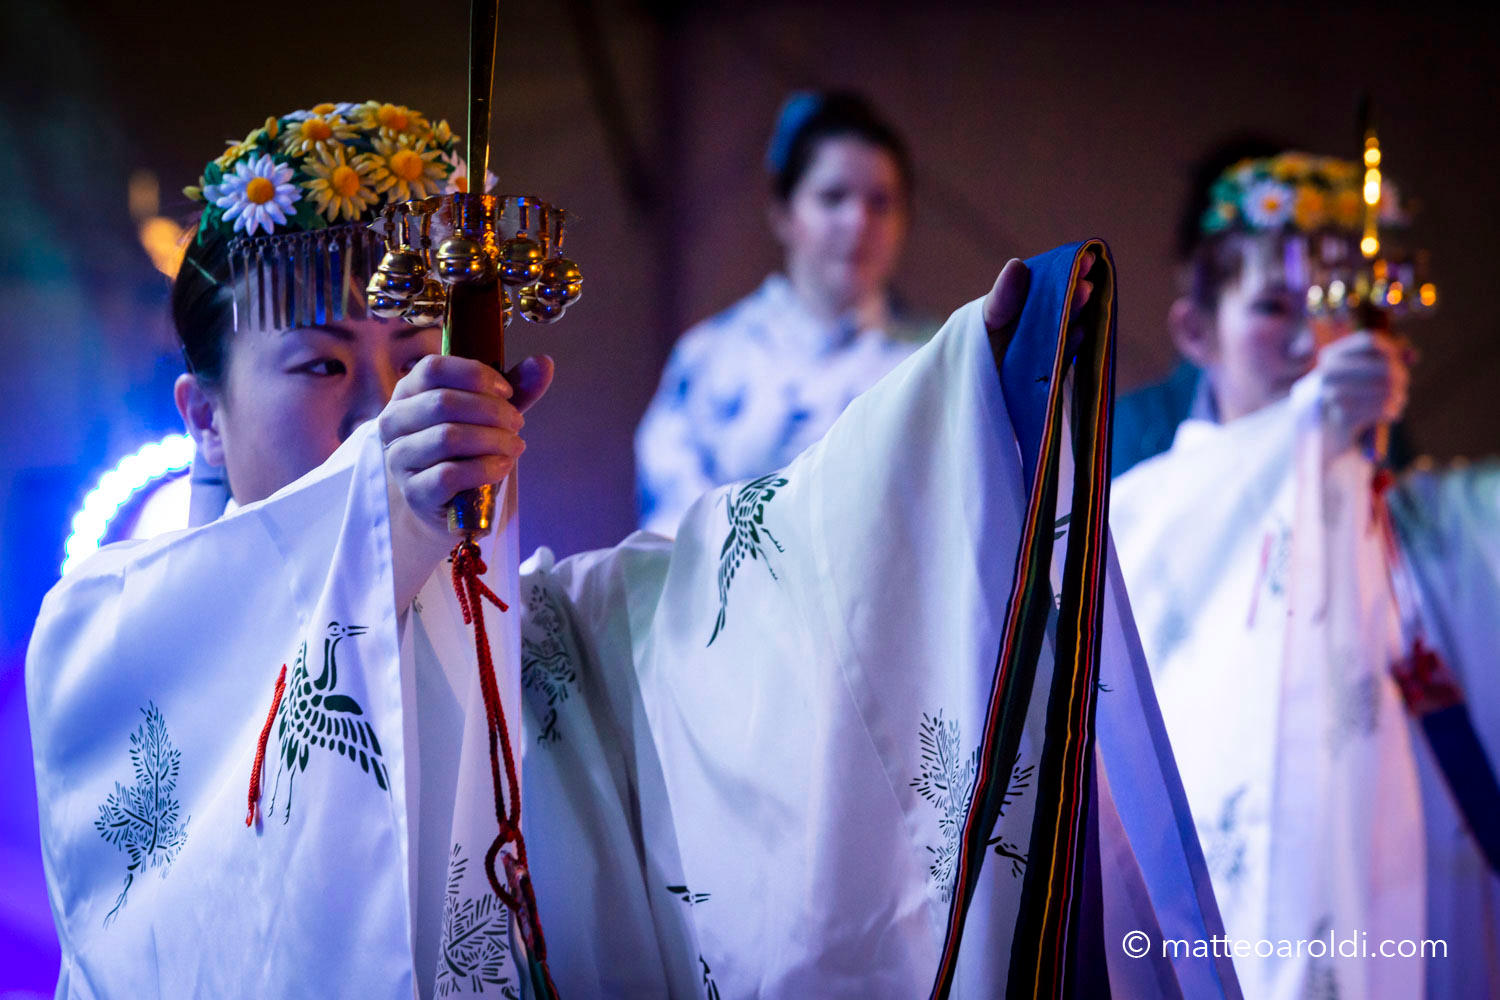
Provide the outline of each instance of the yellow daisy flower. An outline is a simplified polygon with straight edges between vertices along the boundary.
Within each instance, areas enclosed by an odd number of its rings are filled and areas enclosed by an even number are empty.
[[[1287,152],[1271,159],[1269,166],[1269,171],[1272,177],[1284,181],[1299,180],[1312,171],[1314,163],[1314,158],[1307,154],[1298,152]]]
[[[446,146],[459,137],[455,135],[446,119],[442,119],[432,128],[432,142],[436,145]]]
[[[323,115],[314,114],[304,119],[289,122],[281,138],[281,144],[284,151],[292,155],[298,155],[316,152],[321,154],[331,148],[356,137],[355,128],[340,117],[332,114]]]
[[[1322,226],[1327,220],[1327,198],[1321,190],[1309,184],[1297,185],[1292,213],[1295,226],[1300,230],[1312,231]]]
[[[1362,179],[1363,167],[1357,162],[1330,157],[1325,157],[1318,165],[1321,173],[1335,186],[1343,184],[1357,184]]]
[[[245,139],[237,143],[231,141],[225,151],[213,161],[223,170],[228,170],[230,166],[242,157],[256,148],[263,130],[255,129]]]
[[[316,158],[310,157],[302,167],[312,178],[303,186],[319,210],[331,223],[343,218],[353,222],[380,199],[370,184],[370,177],[376,166],[366,158],[357,155],[351,163],[346,146],[332,142],[327,148],[318,148]]]
[[[390,201],[405,201],[425,198],[443,191],[443,182],[451,168],[440,159],[440,149],[429,149],[425,140],[419,140],[414,144],[377,137],[373,142],[374,152],[359,155],[355,162],[363,161],[372,167],[369,177],[376,191],[386,195]]]
[[[394,140],[406,135],[430,131],[430,127],[424,116],[403,105],[370,101],[360,106],[357,112],[362,127],[370,131],[378,131],[382,138]]]

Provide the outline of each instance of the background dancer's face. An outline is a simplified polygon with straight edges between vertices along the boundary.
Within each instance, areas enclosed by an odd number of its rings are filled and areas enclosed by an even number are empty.
[[[908,225],[908,199],[899,166],[888,151],[854,136],[833,136],[820,141],[808,167],[786,200],[772,206],[772,224],[785,250],[787,272],[800,292],[820,299],[809,304],[832,313],[850,308],[884,289],[896,265]]]
[[[1287,396],[1294,382],[1314,367],[1317,345],[1305,315],[1306,289],[1288,286],[1276,236],[1238,236],[1241,264],[1236,275],[1219,287],[1216,301],[1211,308],[1184,298],[1173,304],[1170,320],[1174,339],[1182,353],[1207,373],[1221,420],[1226,422],[1256,411]]]
[[[233,497],[240,505],[263,499],[324,462],[361,423],[376,416],[390,399],[397,381],[424,356],[441,350],[441,330],[435,327],[418,328],[399,320],[352,318],[321,326],[277,332],[242,330],[230,334],[222,382],[210,387],[188,373],[179,378],[175,391],[177,406],[206,461],[225,468]]]

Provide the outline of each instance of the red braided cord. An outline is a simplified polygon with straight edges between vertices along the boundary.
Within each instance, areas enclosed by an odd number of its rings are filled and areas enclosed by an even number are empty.
[[[272,703],[259,738],[248,790],[248,808],[246,820],[246,827],[253,826],[257,812],[265,754],[271,729],[285,690],[286,664],[283,663],[274,687]]]
[[[487,569],[477,545],[470,536],[456,546],[452,553],[452,580],[465,623],[474,627],[480,686],[486,712],[495,813],[499,832],[485,855],[485,872],[496,895],[518,916],[523,935],[538,961],[545,961],[546,950],[529,875],[526,848],[520,825],[520,789],[505,715],[498,689],[481,602],[488,600],[503,612],[509,608],[480,578]],[[506,864],[509,891],[502,887],[495,868],[495,861],[506,844],[515,844],[515,864]],[[504,785],[501,778],[501,762],[504,768]]]

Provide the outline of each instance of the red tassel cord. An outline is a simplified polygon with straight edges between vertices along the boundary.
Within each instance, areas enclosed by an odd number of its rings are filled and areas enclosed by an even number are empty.
[[[246,823],[247,827],[253,826],[256,819],[261,790],[261,782],[265,755],[270,732],[285,690],[286,666],[283,663],[274,687],[272,703],[260,735],[249,784]]]
[[[465,623],[473,626],[480,684],[487,720],[493,794],[498,833],[485,855],[485,871],[494,892],[516,916],[519,930],[535,963],[546,963],[546,948],[529,873],[526,848],[520,825],[520,789],[505,716],[498,689],[483,613],[483,601],[487,600],[504,613],[508,606],[480,579],[487,569],[477,544],[469,537],[455,547],[452,554],[452,580]],[[513,853],[504,855],[505,888],[496,873],[496,860],[507,845],[512,845]]]

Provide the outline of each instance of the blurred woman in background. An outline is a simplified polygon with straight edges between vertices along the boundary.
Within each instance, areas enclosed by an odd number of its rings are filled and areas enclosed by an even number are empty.
[[[912,198],[912,166],[905,142],[863,98],[849,93],[796,93],[784,104],[766,156],[771,183],[770,223],[785,253],[784,272],[772,274],[748,297],[688,331],[678,342],[636,436],[638,502],[642,527],[670,535],[688,506],[710,487],[779,469],[822,436],[850,401],[899,363],[936,328],[913,321],[896,303],[888,287],[908,231]]]

